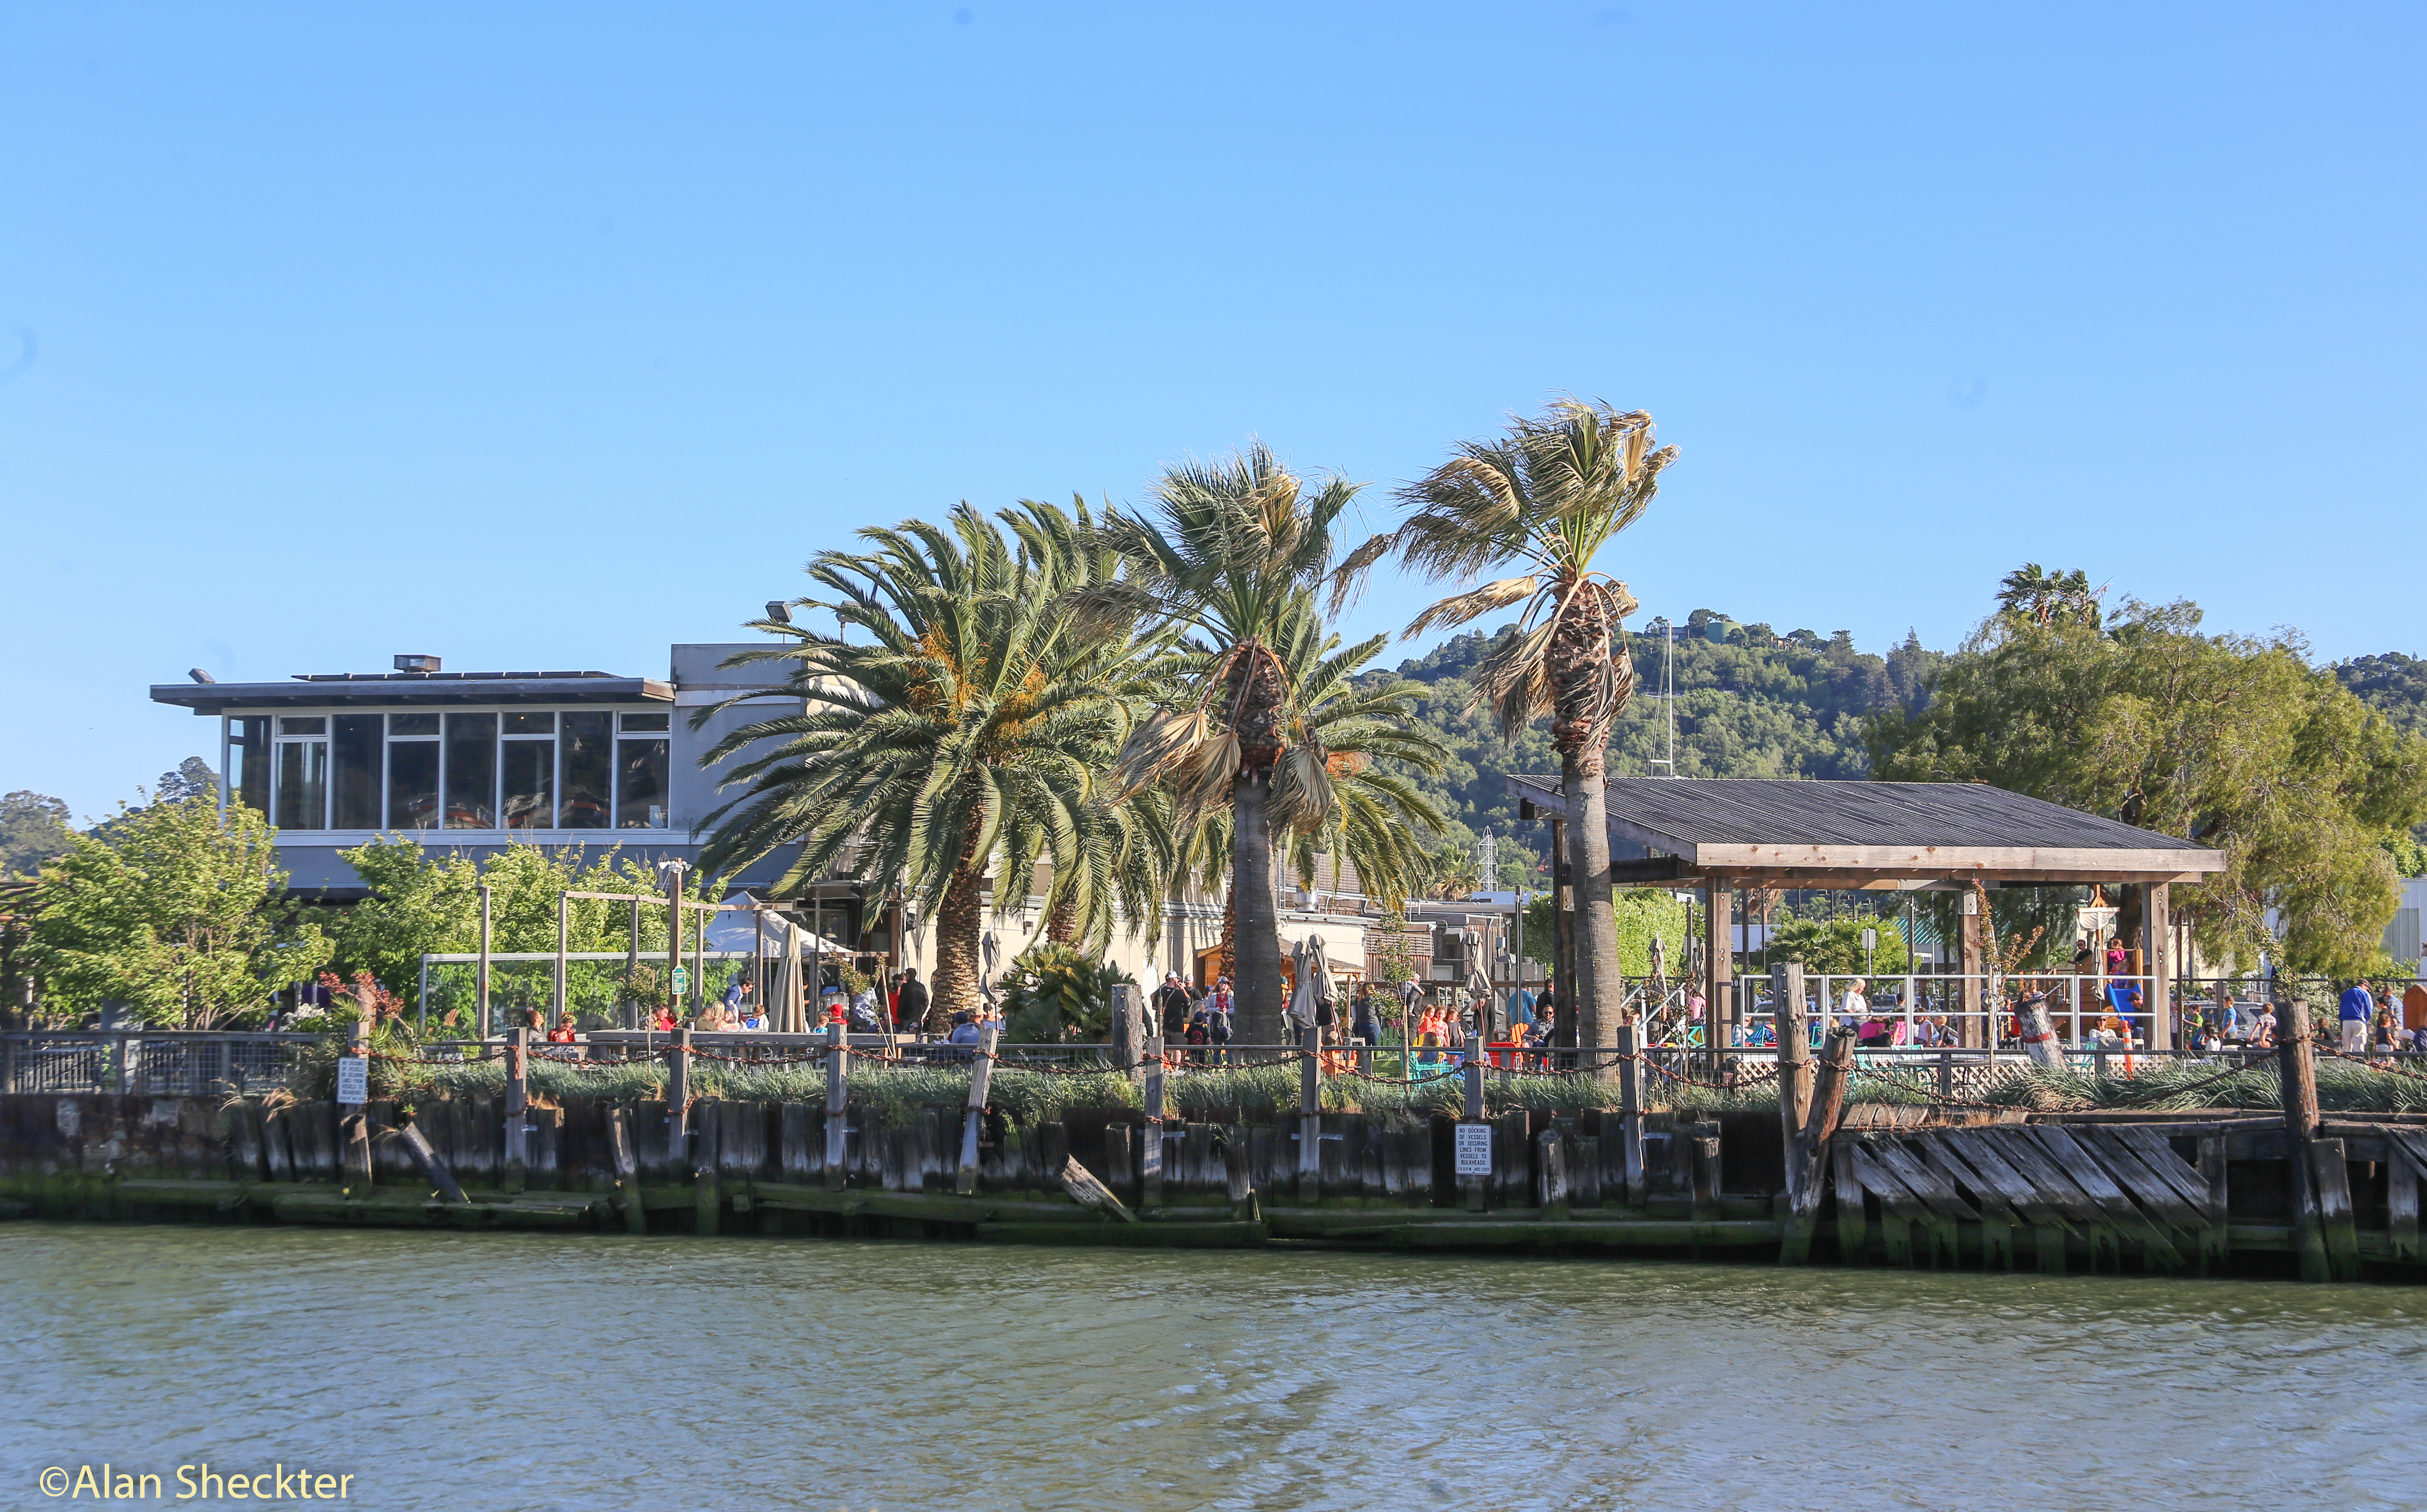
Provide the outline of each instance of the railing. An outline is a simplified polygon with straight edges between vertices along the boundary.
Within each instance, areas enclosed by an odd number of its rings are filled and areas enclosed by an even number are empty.
[[[22,1032],[0,1034],[0,1091],[14,1093],[58,1092],[101,1092],[160,1096],[266,1091],[286,1085],[301,1049],[325,1037],[314,1034],[235,1032],[88,1031],[84,1032]]]

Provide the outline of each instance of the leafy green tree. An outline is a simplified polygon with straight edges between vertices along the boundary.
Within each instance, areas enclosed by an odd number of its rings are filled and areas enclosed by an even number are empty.
[[[1940,672],[1930,706],[1916,716],[1887,710],[1872,719],[1866,737],[1878,776],[1901,780],[1983,781],[2223,850],[2227,870],[2184,894],[2180,908],[2209,955],[2251,966],[2264,948],[2293,970],[2348,977],[2373,966],[2399,896],[2384,837],[2427,819],[2427,740],[2403,735],[2346,690],[2331,672],[2311,669],[2298,638],[2201,634],[2195,605],[2153,606],[2129,601],[2101,626],[2007,610],[1990,617]],[[2130,893],[2118,927],[2128,937],[2138,926]]]
[[[1766,949],[1755,955],[1754,962],[1762,970],[1776,963],[1801,963],[1808,971],[1841,976],[1865,972],[1884,977],[1905,973],[1910,959],[1901,931],[1888,919],[1841,918],[1828,920],[1795,919],[1780,923],[1769,936]],[[1865,928],[1876,929],[1876,948],[1866,955],[1861,936]]]
[[[1505,740],[1547,715],[1566,792],[1575,795],[1575,822],[1568,826],[1579,913],[1577,1031],[1584,1045],[1614,1046],[1622,1000],[1612,909],[1605,805],[1605,750],[1614,723],[1633,691],[1635,675],[1622,622],[1637,606],[1623,585],[1594,566],[1602,548],[1647,510],[1677,448],[1653,448],[1652,417],[1572,399],[1557,400],[1539,417],[1517,420],[1500,440],[1463,445],[1452,459],[1399,494],[1414,512],[1393,532],[1361,546],[1345,566],[1354,571],[1392,554],[1428,580],[1472,582],[1490,571],[1515,567],[1518,572],[1434,603],[1409,625],[1409,637],[1522,605],[1515,634],[1495,641],[1474,668],[1474,684],[1479,702],[1492,710]]]
[[[73,837],[65,854],[44,867],[33,899],[32,948],[49,1001],[75,1012],[96,1011],[105,1000],[122,1000],[136,1018],[147,1024],[196,1031],[241,1022],[266,1012],[272,992],[289,984],[312,980],[329,960],[331,944],[315,925],[300,922],[281,898],[287,878],[275,863],[275,832],[258,816],[239,806],[222,815],[210,796],[122,809],[99,833]]]
[[[490,886],[492,951],[553,951],[557,945],[558,896],[566,890],[637,893],[661,899],[665,886],[654,869],[613,849],[598,852],[513,844],[481,863],[456,850],[432,853],[412,838],[393,835],[341,853],[371,895],[348,908],[326,910],[322,920],[340,973],[367,972],[391,992],[408,996],[417,989],[421,955],[474,952],[479,949],[480,885]],[[626,983],[622,967],[605,963],[575,963],[568,970],[569,1003],[577,1013],[604,1017],[622,1000],[655,1002],[660,984],[654,974],[640,983]],[[576,899],[566,915],[569,951],[629,951],[631,936],[629,903]],[[493,1005],[546,1006],[553,990],[552,965],[534,970],[513,963],[493,973]],[[469,969],[449,970],[433,978],[433,1014],[461,1013],[474,1002]],[[667,909],[660,902],[641,906],[640,953],[662,962],[668,940]],[[700,899],[709,881],[703,872],[686,874],[685,895]],[[686,925],[685,950],[696,943],[696,921]]]
[[[836,616],[840,633],[828,635],[802,623],[757,622],[791,642],[738,656],[733,661],[789,660],[791,691],[806,710],[740,726],[703,756],[703,766],[738,757],[726,780],[747,791],[716,813],[702,865],[728,870],[793,842],[800,850],[777,888],[789,892],[835,868],[861,879],[900,886],[928,909],[936,926],[936,972],[929,1029],[977,1004],[985,878],[1014,836],[1046,837],[1056,870],[1079,868],[1072,847],[1089,829],[1096,773],[1127,729],[1127,708],[1099,669],[1065,649],[1069,619],[1053,565],[1014,550],[991,523],[965,503],[941,527],[919,520],[858,532],[873,550],[820,553],[807,573],[833,596],[798,602]]]
[[[68,851],[74,837],[67,804],[57,798],[23,789],[0,797],[0,877],[33,876],[46,859]]]

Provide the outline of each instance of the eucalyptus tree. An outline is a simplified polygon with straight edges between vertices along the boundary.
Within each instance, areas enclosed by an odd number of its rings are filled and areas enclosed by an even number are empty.
[[[1061,861],[1083,831],[1096,772],[1126,734],[1125,710],[1093,665],[1065,654],[1069,617],[1052,566],[1012,545],[992,522],[964,503],[941,526],[919,520],[858,532],[870,550],[821,552],[806,570],[824,593],[797,603],[836,617],[832,635],[806,621],[755,623],[790,642],[744,652],[726,664],[786,660],[804,711],[745,724],[725,736],[701,759],[704,766],[741,756],[725,780],[747,790],[715,813],[702,866],[729,870],[795,843],[800,848],[777,887],[789,892],[835,868],[855,878],[899,886],[931,913],[937,940],[931,1028],[977,1002],[985,879],[1014,834],[1044,835],[1051,857]]]
[[[1556,401],[1539,417],[1516,417],[1499,439],[1461,444],[1452,458],[1397,494],[1412,511],[1395,530],[1367,542],[1343,566],[1347,574],[1393,555],[1425,579],[1472,581],[1492,571],[1518,570],[1431,604],[1406,629],[1409,637],[1521,605],[1516,634],[1497,639],[1473,674],[1478,706],[1491,708],[1505,740],[1546,715],[1573,807],[1567,837],[1583,931],[1574,990],[1580,1044],[1613,1046],[1621,1010],[1620,973],[1609,875],[1604,754],[1611,727],[1635,686],[1622,621],[1638,606],[1624,585],[1593,565],[1602,548],[1647,510],[1677,448],[1654,447],[1652,416],[1569,398]]]
[[[1159,784],[1171,794],[1182,829],[1227,809],[1236,928],[1234,982],[1241,1032],[1249,1040],[1269,1043],[1282,1029],[1280,953],[1274,886],[1276,840],[1330,824],[1339,801],[1329,749],[1310,712],[1302,672],[1288,658],[1293,637],[1305,632],[1314,592],[1333,578],[1333,526],[1356,495],[1355,485],[1334,479],[1311,489],[1258,443],[1227,458],[1172,467],[1155,484],[1148,508],[1111,515],[1101,539],[1126,561],[1122,576],[1083,594],[1091,623],[1106,626],[1141,621],[1178,634],[1185,663],[1165,705],[1137,725],[1121,756],[1117,790],[1128,793]]]

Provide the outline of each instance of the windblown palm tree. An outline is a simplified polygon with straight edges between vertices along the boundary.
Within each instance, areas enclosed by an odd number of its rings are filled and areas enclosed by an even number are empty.
[[[1538,716],[1548,715],[1574,819],[1567,834],[1583,935],[1574,988],[1580,1044],[1614,1046],[1621,999],[1609,873],[1604,752],[1611,725],[1631,694],[1635,680],[1622,622],[1638,606],[1623,585],[1592,566],[1599,550],[1647,509],[1676,447],[1653,448],[1651,415],[1563,398],[1536,418],[1516,418],[1503,438],[1460,446],[1456,456],[1398,494],[1414,511],[1393,532],[1371,540],[1342,565],[1343,577],[1393,554],[1430,580],[1471,579],[1513,565],[1523,570],[1428,606],[1409,626],[1406,635],[1468,623],[1485,614],[1522,605],[1515,632],[1494,642],[1474,675],[1478,705],[1490,705],[1507,739]]]
[[[1148,511],[1112,515],[1102,540],[1127,561],[1124,577],[1083,594],[1092,624],[1166,626],[1184,637],[1186,693],[1137,725],[1121,757],[1117,790],[1127,793],[1160,784],[1171,794],[1183,830],[1215,810],[1230,810],[1231,890],[1237,918],[1234,982],[1241,1033],[1250,1042],[1272,1043],[1282,1030],[1281,971],[1274,880],[1276,838],[1330,825],[1339,802],[1331,756],[1288,654],[1294,637],[1306,633],[1313,592],[1331,577],[1334,522],[1355,496],[1355,486],[1336,479],[1311,492],[1260,443],[1225,460],[1174,466],[1156,484]]]
[[[1127,732],[1126,711],[1093,668],[1064,654],[1069,615],[1057,597],[1052,570],[1012,549],[992,524],[964,503],[941,526],[917,521],[859,532],[873,550],[821,553],[807,572],[831,596],[799,601],[837,616],[840,633],[829,636],[802,624],[757,622],[753,627],[790,637],[792,643],[745,652],[727,662],[791,661],[790,691],[806,702],[806,712],[749,723],[724,737],[701,760],[705,767],[773,741],[733,768],[726,785],[748,784],[748,792],[718,811],[701,864],[715,870],[739,866],[795,841],[801,849],[777,888],[788,892],[842,862],[851,876],[901,886],[931,912],[937,940],[931,1028],[977,1004],[984,875],[1015,833],[1050,837],[1043,847],[1059,866],[1069,865],[1095,791],[1092,778]]]
[[[2077,568],[2069,573],[2049,573],[2033,561],[2003,577],[1997,597],[2001,610],[2042,626],[2057,624],[2077,624],[2095,628],[2101,622],[2101,600],[2106,588],[2092,589],[2085,572]]]

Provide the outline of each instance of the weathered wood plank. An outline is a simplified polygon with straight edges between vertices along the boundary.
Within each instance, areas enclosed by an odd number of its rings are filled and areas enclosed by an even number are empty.
[[[1913,1237],[1916,1228],[1928,1233],[1931,1217],[1926,1205],[1874,1159],[1866,1145],[1849,1143],[1848,1158],[1856,1181],[1880,1199],[1882,1216],[1882,1238],[1890,1264],[1910,1268],[1914,1262]]]
[[[1833,1176],[1840,1263],[1849,1265],[1868,1264],[1867,1217],[1863,1185],[1853,1165],[1851,1141],[1841,1139],[1831,1141],[1829,1156]]]
[[[2013,1229],[2018,1219],[2011,1203],[1982,1176],[1973,1171],[1955,1148],[1942,1140],[1925,1137],[1915,1140],[1910,1147],[1932,1173],[1977,1206],[1981,1238],[1983,1269],[2013,1270]]]
[[[2419,1176],[2423,1164],[2405,1141],[2388,1140],[2392,1156],[2387,1164],[2387,1238],[2390,1257],[2398,1262],[2416,1263],[2419,1260]]]
[[[2196,1201],[2188,1199],[2152,1167],[2142,1152],[2123,1142],[2112,1130],[2087,1128],[2067,1131],[2077,1144],[2092,1152],[2109,1175],[2156,1223],[2193,1235],[2206,1227],[2205,1195]]]
[[[2026,1129],[2074,1182],[2094,1201],[2113,1232],[2138,1243],[2151,1267],[2176,1271],[2185,1267],[2184,1258],[2163,1232],[2131,1199],[2130,1195],[2108,1173],[2092,1150],[2076,1139],[2074,1131],[2053,1127]]]
[[[2319,1220],[2331,1277],[2338,1281],[2354,1281],[2360,1278],[2354,1209],[2349,1184],[2346,1146],[2340,1139],[2320,1139],[2309,1142],[2308,1152],[2318,1201]]]
[[[2209,1208],[2210,1193],[2207,1178],[2194,1163],[2187,1162],[2175,1151],[2167,1131],[2151,1126],[2107,1126],[2099,1130],[2101,1137],[2116,1140],[2132,1149],[2151,1171],[2161,1179],[2203,1219],[2211,1216]]]

